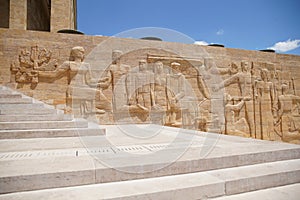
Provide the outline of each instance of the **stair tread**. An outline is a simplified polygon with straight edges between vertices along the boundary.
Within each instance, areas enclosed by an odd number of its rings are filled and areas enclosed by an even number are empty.
[[[67,195],[73,195],[79,199],[83,199],[81,195],[78,196],[74,194],[88,194],[96,199],[100,197],[109,199],[112,198],[139,198],[152,196],[152,198],[164,196],[179,199],[183,199],[183,197],[190,199],[209,197],[216,197],[228,194],[227,193],[227,182],[230,181],[214,175],[216,174],[220,174],[224,171],[229,169],[222,169],[206,172],[200,172],[159,177],[117,182],[95,184],[93,177],[84,183],[93,185],[80,186],[68,188],[63,188],[41,191],[40,192],[45,194],[45,198],[51,196],[48,192],[59,194],[66,199]],[[286,173],[294,170],[299,172],[296,175],[300,175],[300,160],[295,160],[281,161],[270,163],[266,163],[249,166],[245,166],[232,168],[230,170],[236,174],[247,173],[250,167],[254,170],[258,167],[260,170],[264,170],[265,173],[261,174],[249,173],[244,177],[239,178],[242,179],[248,177],[248,183],[257,179],[261,181],[266,177],[278,174],[282,176]],[[82,163],[79,170],[83,170],[76,173],[85,175],[87,169],[94,171],[92,165],[93,165],[93,161],[86,159],[79,159]],[[64,158],[68,164],[67,169],[69,171],[69,166],[76,163]],[[282,185],[289,184],[289,181],[283,180]],[[52,169],[56,167],[54,164],[51,165]],[[91,172],[90,176],[95,176],[95,174]],[[40,173],[39,169],[36,173]],[[34,192],[39,194],[39,191]],[[274,183],[276,187],[276,182],[274,182]],[[245,187],[248,187],[247,183]]]
[[[69,121],[73,119],[74,118],[70,115],[58,114],[54,113],[56,114],[44,115],[0,115],[0,122],[11,122],[16,121],[14,122],[25,121]]]
[[[86,120],[73,120],[69,121],[28,121],[8,122],[0,122],[0,129],[3,130],[19,130],[38,129],[51,129],[70,128],[78,128],[87,127],[88,123]]]
[[[213,198],[213,200],[251,200],[255,199],[272,200],[298,200],[300,195],[300,183],[295,183],[297,184],[293,184],[282,186],[270,188],[255,191],[247,192],[245,193],[232,195],[219,197],[217,198]]]

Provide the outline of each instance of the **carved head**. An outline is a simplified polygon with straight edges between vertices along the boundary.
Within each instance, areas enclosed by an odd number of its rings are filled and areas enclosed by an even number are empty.
[[[171,63],[171,68],[176,72],[180,72],[181,71],[181,67],[180,63],[174,62]]]
[[[157,74],[163,73],[163,63],[161,61],[157,61],[156,63],[155,61],[154,68],[154,73],[159,73]]]
[[[275,70],[274,73],[274,79],[280,80],[281,78],[281,71],[279,70]]]
[[[226,93],[224,93],[224,99],[225,105],[231,102],[233,98],[232,97],[230,94]]]
[[[261,68],[260,76],[261,74],[261,79],[264,81],[269,81],[269,70],[265,68],[263,68],[262,70]]]
[[[139,71],[142,72],[147,70],[147,64],[146,60],[140,60],[139,63]]]
[[[234,74],[238,73],[239,69],[238,65],[236,63],[232,62],[230,65],[230,70],[229,68],[231,76],[233,74]]]
[[[84,48],[80,46],[75,46],[77,47],[73,47],[70,54],[70,61],[81,61],[81,63],[84,59],[84,56],[85,52]]]
[[[241,68],[243,72],[250,72],[251,68],[250,70],[249,62],[245,61],[242,61],[241,64]]]
[[[118,50],[113,50],[112,55],[112,63],[115,64],[119,62],[121,57],[123,53],[122,51]]]
[[[210,69],[214,66],[214,62],[213,58],[204,58],[204,62],[205,70],[209,70]]]
[[[281,86],[282,92],[283,95],[288,94],[289,90],[289,86],[287,82],[284,82],[284,84],[283,82]]]

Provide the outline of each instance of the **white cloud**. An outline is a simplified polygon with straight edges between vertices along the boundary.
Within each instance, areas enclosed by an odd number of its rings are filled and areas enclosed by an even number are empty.
[[[222,29],[219,30],[215,33],[218,35],[223,35],[224,34],[224,30]]]
[[[195,41],[194,44],[199,45],[208,45],[208,43],[204,41]]]
[[[298,39],[294,40],[288,39],[287,41],[279,42],[275,43],[273,46],[268,48],[268,49],[272,49],[278,52],[286,52],[297,48],[300,47],[300,40]]]

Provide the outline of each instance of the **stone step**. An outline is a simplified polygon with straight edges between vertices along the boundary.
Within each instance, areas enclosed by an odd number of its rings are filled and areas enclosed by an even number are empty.
[[[263,189],[286,185],[297,183],[300,183],[300,159],[293,159],[295,160],[290,160],[273,162],[253,165],[246,166],[235,168],[231,168],[212,171],[207,172],[207,173],[224,181],[225,183],[226,195],[238,194]]]
[[[219,196],[224,194],[224,183],[216,178],[204,173],[199,173],[195,174],[190,174],[153,178],[138,180],[127,181],[88,185],[82,186],[43,190],[32,192],[22,192],[3,195],[0,195],[1,200],[7,199],[8,200],[15,198],[23,197],[23,199],[36,199],[40,198],[45,200],[49,199],[88,199],[92,200],[101,199],[181,199],[201,199],[201,197],[210,197]]]
[[[53,114],[51,115],[0,115],[0,122],[11,122],[28,121],[69,121],[73,119],[72,115],[57,114]]]
[[[0,99],[11,98],[22,98],[22,95],[20,94],[16,94],[10,93],[12,94],[2,94],[0,95]]]
[[[0,104],[29,104],[33,102],[31,98],[0,98]]]
[[[18,139],[10,139],[0,140],[0,153],[4,153],[9,154],[15,152],[20,152],[20,153],[24,152],[33,151],[37,152],[46,153],[51,150],[55,150],[84,149],[85,147],[82,141],[81,137],[76,136],[74,137],[68,137],[46,138],[40,138]],[[95,141],[105,139],[105,134],[104,136],[106,130],[103,128],[98,126],[98,130],[97,130],[99,134],[96,134],[99,136],[87,136],[90,138]],[[92,126],[88,128],[96,129],[97,127]]]
[[[11,90],[2,88],[1,90],[0,88],[0,96],[3,94],[11,94],[15,93]]]
[[[87,128],[88,126],[88,122],[85,120],[75,119],[77,120],[67,121],[31,121],[7,122],[0,122],[0,130],[22,130],[41,129],[53,129],[72,128]]]
[[[56,114],[60,111],[54,109],[41,107],[42,108],[21,109],[23,108],[17,109],[11,109],[1,108],[0,111],[1,115],[47,115]]]
[[[297,184],[293,184],[282,186],[276,187],[260,190],[233,195],[225,196],[214,198],[211,199],[216,200],[251,200],[255,199],[262,200],[298,200],[300,195],[300,183],[295,183]]]
[[[0,139],[16,139],[35,138],[47,138],[68,137],[89,136],[94,136],[105,135],[105,129],[101,129],[96,127],[90,127],[86,128],[72,128],[48,129],[28,130],[0,130]]]
[[[44,108],[44,105],[46,105],[42,103],[38,103],[22,104],[24,103],[18,104],[6,104],[2,103],[1,105],[0,103],[0,110],[7,110],[7,111],[11,110],[15,110],[32,109],[37,109]]]
[[[73,176],[69,173],[64,175],[58,172],[53,176],[37,174],[29,176],[18,177],[14,176],[6,177],[1,176],[0,181],[0,193],[5,193],[18,192],[0,196],[3,199],[12,199],[20,197],[23,199],[71,199],[88,199],[117,199],[204,199],[234,194],[235,192],[241,193],[280,186],[293,184],[300,182],[300,160],[288,160],[282,161],[245,166],[202,172],[184,174],[143,179],[97,184],[97,180],[96,176],[102,176],[95,171],[89,172],[83,169],[86,163],[82,163],[82,170],[77,172],[77,176]],[[19,193],[22,191],[37,189],[43,189],[46,188],[56,188],[52,189]],[[76,186],[75,187],[59,188],[65,186]],[[83,186],[77,186],[75,185],[85,185]]]

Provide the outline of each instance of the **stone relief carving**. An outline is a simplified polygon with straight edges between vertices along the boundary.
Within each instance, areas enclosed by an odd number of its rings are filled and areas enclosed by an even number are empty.
[[[259,117],[259,121],[260,123],[258,129],[260,133],[260,138],[263,139],[271,140],[275,140],[273,121],[273,115],[274,109],[273,109],[275,93],[274,95],[274,89],[273,82],[270,81],[269,74],[269,70],[265,68],[264,68],[260,70],[260,79],[262,80],[257,80],[255,83],[255,94],[256,102],[258,106],[258,112],[260,113]]]
[[[138,118],[143,121],[146,121],[149,115],[150,110],[153,105],[154,99],[154,74],[148,70],[148,65],[146,61],[147,60],[139,60],[138,67],[138,72],[130,75],[132,76],[127,79],[127,85],[129,88],[127,89],[129,98],[128,103],[129,101],[129,106],[132,117],[133,116],[139,117]]]
[[[190,128],[196,128],[203,131],[207,130],[208,126],[207,127],[208,119],[202,114],[200,115],[197,111],[197,105],[201,106],[201,105],[205,100],[210,98],[208,89],[205,83],[205,75],[203,75],[200,68],[204,68],[203,60],[198,58],[193,58],[174,56],[170,55],[166,56],[162,55],[148,54],[146,59],[154,63],[154,69],[156,70],[155,77],[163,77],[162,80],[165,80],[166,83],[164,92],[158,82],[163,82],[156,78],[156,83],[155,90],[157,90],[161,99],[166,99],[166,106],[162,105],[163,109],[166,113],[164,120],[164,125],[172,126]],[[198,101],[195,97],[191,97],[186,89],[187,87],[186,83],[196,86],[195,90],[197,94]],[[167,69],[163,73],[156,69],[156,63],[163,63]],[[205,113],[209,113],[209,111],[205,109]],[[198,68],[194,66],[200,66]]]
[[[104,87],[109,78],[105,77],[99,80],[97,80],[92,77],[92,73],[89,64],[84,62],[85,51],[83,47],[77,46],[71,49],[70,57],[69,61],[65,61],[62,65],[56,67],[56,69],[52,71],[39,71],[38,75],[49,80],[49,81],[53,81],[63,76],[67,76],[68,82],[68,87],[66,93],[67,110],[72,110],[73,114],[77,114],[75,110],[76,108],[80,110],[80,114],[85,117],[89,114],[97,112],[97,113],[102,114],[106,111],[102,110],[95,110],[95,98],[97,90],[97,87]]]
[[[108,79],[106,83],[109,83],[106,85],[102,85],[104,86],[100,88],[107,88],[109,84],[111,84],[112,96],[112,100],[111,100],[113,111],[118,111],[123,109],[125,104],[126,106],[128,103],[128,98],[125,84],[126,80],[125,80],[128,73],[131,67],[128,65],[122,64],[120,60],[121,60],[121,56],[123,55],[123,52],[119,50],[114,50],[112,53],[112,64],[109,66],[107,71],[105,75]]]
[[[246,121],[245,117],[241,116],[240,115],[241,110],[244,106],[245,105],[245,101],[250,101],[249,97],[233,97],[228,94],[225,94],[224,101],[225,99],[225,134],[229,134],[247,137],[249,137],[249,129],[247,121]]]
[[[22,87],[23,84],[31,84],[31,88],[34,89],[38,83],[39,81],[39,77],[38,75],[40,71],[52,71],[56,69],[57,65],[57,61],[56,59],[52,59],[52,53],[51,51],[44,48],[41,49],[37,46],[32,46],[30,50],[26,49],[21,50],[19,57],[18,62],[13,62],[10,69],[11,71],[11,82],[15,82],[18,83],[18,87]]]
[[[157,61],[154,65],[154,98],[153,109],[158,110],[162,110],[166,111],[167,109],[167,100],[168,102],[167,95],[167,73],[165,72],[163,63],[161,61]]]
[[[214,59],[210,58],[195,59],[169,55],[158,55],[146,54],[146,60],[139,60],[137,68],[121,62],[122,51],[116,50],[112,51],[112,62],[99,80],[95,79],[88,63],[84,62],[84,56],[85,52],[83,47],[72,47],[69,60],[58,65],[56,59],[52,58],[52,51],[34,45],[30,50],[24,49],[20,52],[18,62],[11,63],[11,81],[17,83],[19,88],[24,84],[29,84],[33,90],[42,81],[52,82],[66,75],[68,82],[68,88],[66,92],[67,110],[77,105],[80,114],[86,116],[95,113],[100,115],[108,111],[119,118],[124,117],[121,112],[129,111],[129,117],[137,118],[140,122],[149,122],[176,127],[195,128],[202,131],[211,131],[210,126],[214,124],[219,124],[220,120],[215,116],[210,116],[211,92],[225,88],[226,92],[224,99],[224,115],[225,123],[222,133],[269,140],[300,141],[300,98],[296,93],[295,81],[290,72],[272,63],[241,61],[228,62],[228,67],[213,67]],[[215,85],[211,88],[207,88],[207,83],[215,74],[224,77],[223,82]],[[197,94],[197,98],[190,97],[185,83],[190,83]],[[193,109],[192,103],[197,103],[198,110]],[[109,92],[108,98],[103,92]]]
[[[222,75],[229,74],[230,76],[223,81],[223,83],[217,85],[213,90],[218,90],[224,86],[229,94],[224,98],[225,102],[225,134],[242,135],[244,136],[267,140],[275,140],[292,141],[298,143],[300,138],[299,129],[300,124],[298,108],[299,104],[299,98],[296,94],[294,79],[289,72],[284,72],[270,63],[261,63],[257,64],[257,68],[254,69],[254,62],[251,63],[251,68],[248,61],[242,61],[240,67],[241,68],[234,66],[234,69],[224,69],[214,72]],[[239,93],[240,97],[231,97],[230,92],[237,86],[239,89]]]
[[[125,78],[119,81],[125,81],[119,85],[125,85],[126,94],[127,95],[122,95],[123,99],[122,102],[127,102],[127,104],[118,105],[120,109],[115,110],[116,112],[128,109],[132,117],[136,117],[145,122],[150,117],[152,122],[153,122],[165,125],[180,127],[184,125],[193,125],[195,118],[195,112],[190,111],[191,106],[190,105],[191,99],[186,93],[185,88],[184,75],[181,73],[183,68],[182,68],[180,63],[172,62],[169,68],[167,65],[165,68],[163,63],[159,61],[152,64],[152,70],[149,70],[149,65],[146,60],[140,60],[136,71],[132,69],[129,73],[124,73]],[[114,93],[112,99],[116,99],[118,93]],[[127,101],[123,98],[128,98]],[[195,99],[191,100],[195,102]],[[124,92],[120,93],[124,94]]]
[[[254,81],[252,75],[252,70],[248,62],[242,60],[241,65],[241,70],[235,74],[226,79],[220,84],[216,86],[217,87],[212,89],[217,90],[218,90],[223,87],[227,87],[233,84],[237,84],[238,87],[240,92],[240,95],[245,98],[249,99],[248,101],[244,102],[245,118],[249,127],[250,138],[257,134],[256,133],[254,115],[254,96],[253,98],[254,92]]]
[[[290,93],[291,89],[288,83],[289,82],[284,82],[281,86],[281,92],[278,96],[278,102],[276,111],[274,118],[274,130],[278,137],[282,140],[288,142],[295,140],[299,140],[300,138],[300,119],[299,121],[300,116],[299,109],[300,97],[296,95]]]

